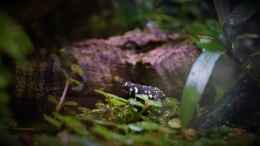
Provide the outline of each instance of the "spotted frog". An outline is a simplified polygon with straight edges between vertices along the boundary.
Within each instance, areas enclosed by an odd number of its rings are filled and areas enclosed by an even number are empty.
[[[127,81],[125,82],[123,82],[122,85],[123,89],[127,91],[129,96],[130,97],[134,97],[138,94],[147,95],[149,99],[156,100],[164,99],[166,96],[164,92],[158,88],[156,87],[144,85],[139,84]]]

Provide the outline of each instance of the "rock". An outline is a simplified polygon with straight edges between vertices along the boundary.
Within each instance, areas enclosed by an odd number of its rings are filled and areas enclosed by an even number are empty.
[[[72,47],[73,53],[81,66],[85,72],[85,81],[88,87],[88,93],[95,88],[104,88],[111,92],[118,90],[117,83],[121,81],[130,81],[146,85],[151,85],[160,88],[165,92],[167,96],[180,97],[186,78],[192,64],[195,60],[200,51],[190,43],[183,41],[180,35],[175,33],[169,34],[163,33],[163,32],[155,34],[148,32],[139,30],[135,30],[126,33],[125,35],[121,36],[112,37],[105,40],[103,39],[94,39],[76,43]]]

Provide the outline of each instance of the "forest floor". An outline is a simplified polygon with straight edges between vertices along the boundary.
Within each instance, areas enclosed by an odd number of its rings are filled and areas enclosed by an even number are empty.
[[[147,145],[152,146],[222,146],[241,146],[256,145],[257,136],[239,128],[235,128],[223,127],[206,131],[202,131],[193,129],[184,129],[181,124],[179,117],[179,104],[177,100],[169,97],[164,100],[157,100],[159,101],[150,100],[146,95],[138,95],[134,98],[124,98],[99,90],[95,90],[101,96],[105,96],[105,101],[97,103],[95,108],[91,109],[84,107],[73,101],[66,101],[60,112],[54,112],[48,115],[44,115],[44,119],[35,125],[29,125],[32,127],[12,127],[13,130],[20,133],[20,138],[25,145],[42,146],[62,145],[71,146],[98,146],[102,145],[109,146],[117,146],[126,145],[143,146]],[[48,100],[55,105],[58,102],[56,98],[52,97]]]

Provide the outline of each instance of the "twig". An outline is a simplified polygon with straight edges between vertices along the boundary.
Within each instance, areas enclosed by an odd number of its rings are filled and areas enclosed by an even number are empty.
[[[68,90],[70,82],[68,79],[65,84],[65,85],[62,96],[61,97],[59,101],[59,102],[56,107],[56,111],[59,112],[63,104]]]

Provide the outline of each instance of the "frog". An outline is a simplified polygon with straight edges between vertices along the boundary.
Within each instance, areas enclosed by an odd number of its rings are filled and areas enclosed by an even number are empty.
[[[134,83],[130,81],[124,81],[122,84],[122,88],[127,91],[129,98],[135,98],[135,97],[137,94],[142,95],[147,95],[150,100],[160,100],[165,99],[166,95],[165,94],[162,90],[157,87],[147,85],[137,84],[139,83]]]

